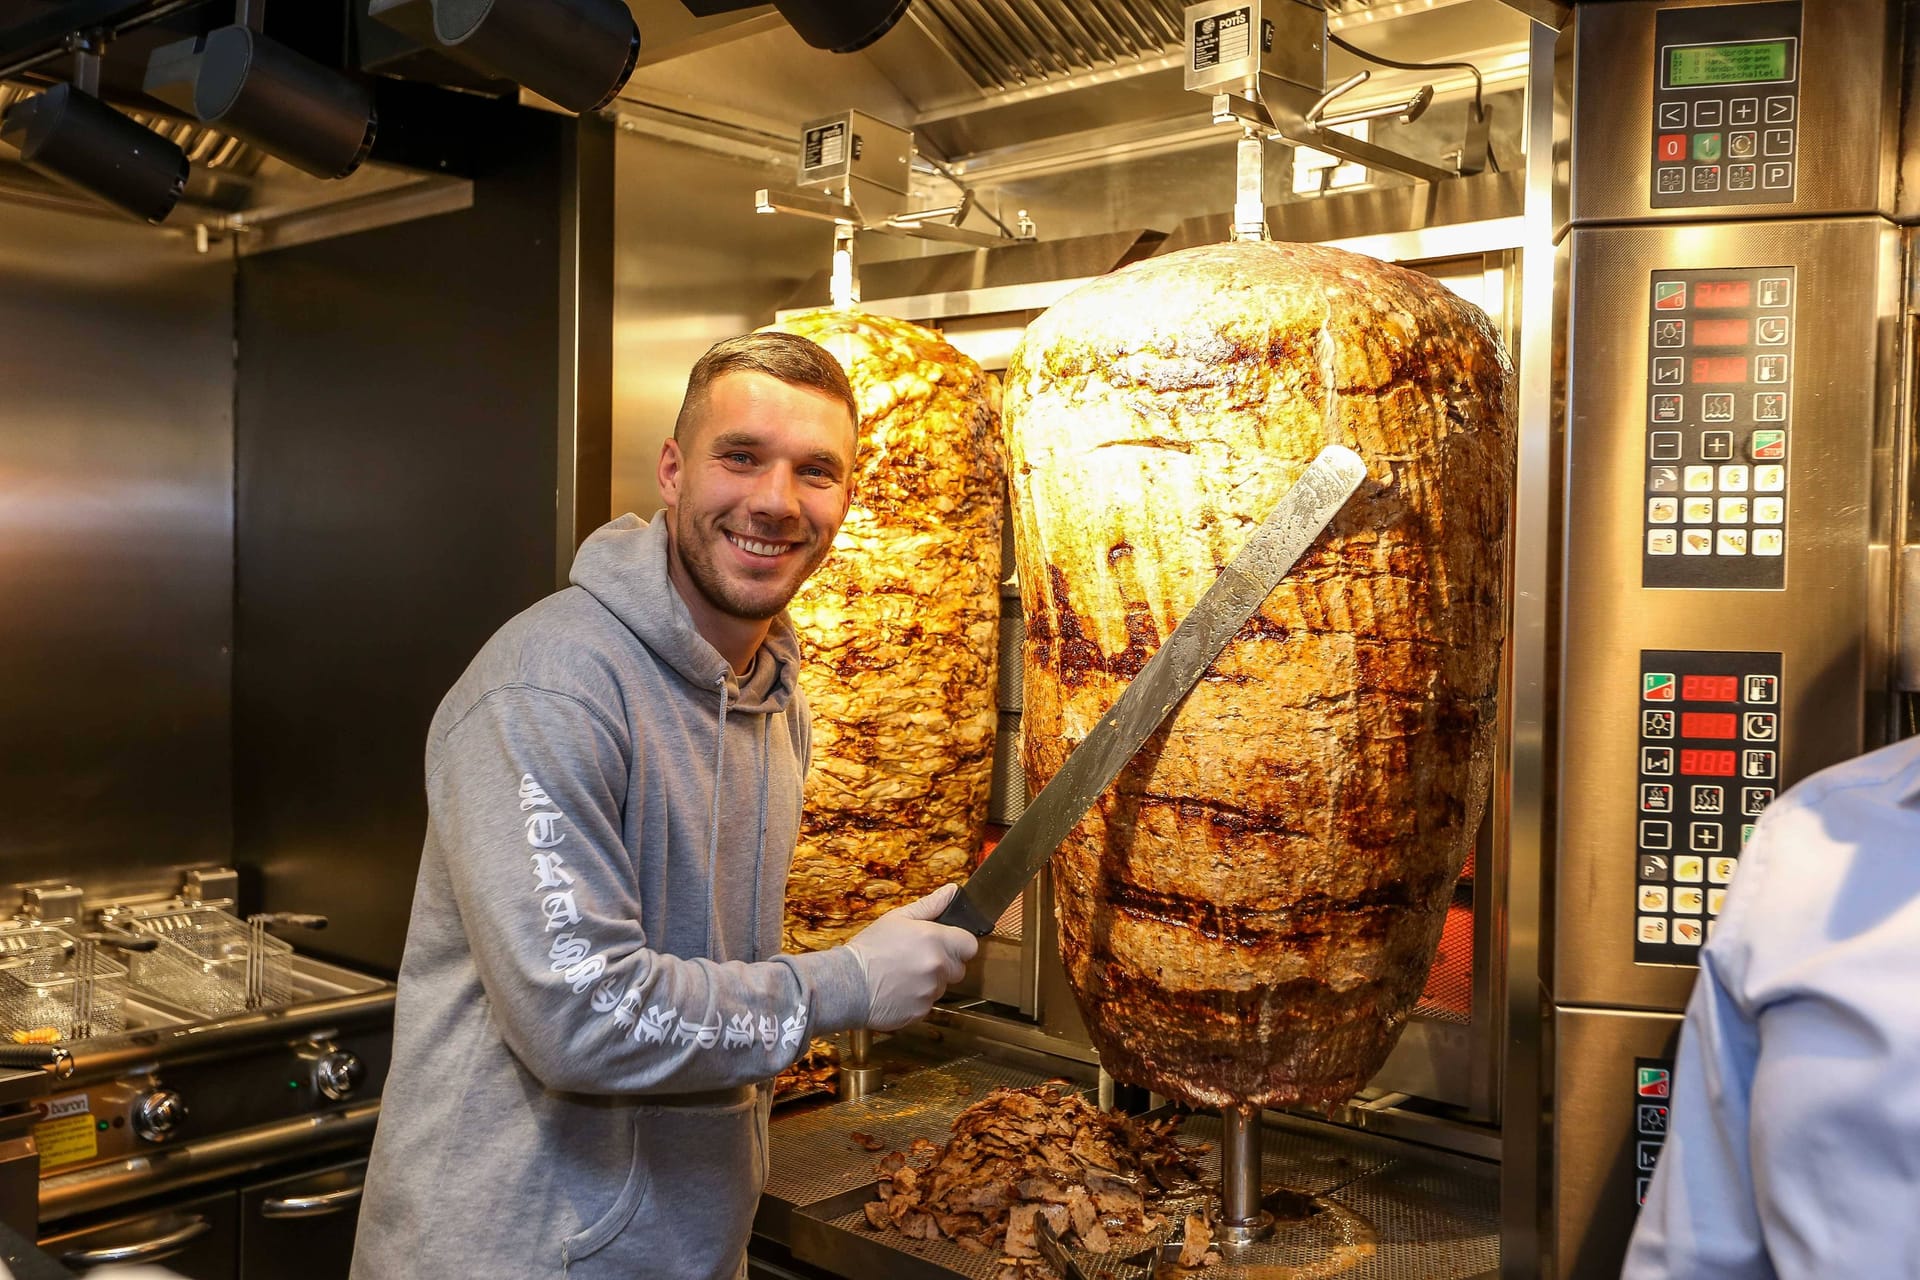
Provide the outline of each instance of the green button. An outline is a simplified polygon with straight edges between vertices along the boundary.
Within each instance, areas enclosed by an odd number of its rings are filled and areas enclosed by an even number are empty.
[[[1721,135],[1717,133],[1695,133],[1692,142],[1692,158],[1697,161],[1717,161],[1721,156]]]

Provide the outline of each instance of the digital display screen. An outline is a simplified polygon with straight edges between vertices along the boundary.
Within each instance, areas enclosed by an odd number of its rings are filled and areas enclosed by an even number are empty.
[[[1735,739],[1738,735],[1738,723],[1736,715],[1730,712],[1683,712],[1681,719],[1681,736],[1691,739]]]
[[[1729,750],[1714,750],[1682,749],[1680,774],[1693,776],[1733,777],[1736,772],[1736,752]]]
[[[1744,383],[1747,379],[1747,359],[1743,356],[1694,357],[1691,366],[1691,379],[1696,384],[1715,384]]]
[[[1697,319],[1694,324],[1693,340],[1696,345],[1724,346],[1744,345],[1749,342],[1751,326],[1747,318]]]
[[[1713,675],[1687,674],[1682,677],[1682,697],[1687,702],[1737,702],[1739,695],[1738,677],[1731,675]]]
[[[1786,81],[1790,78],[1790,40],[1780,39],[1724,44],[1669,47],[1666,51],[1666,87],[1675,88]]]
[[[1751,305],[1751,282],[1745,279],[1724,281],[1699,281],[1694,284],[1694,305],[1696,309],[1712,309],[1743,308]]]

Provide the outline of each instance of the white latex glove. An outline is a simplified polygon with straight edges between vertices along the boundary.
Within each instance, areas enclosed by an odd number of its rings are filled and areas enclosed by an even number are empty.
[[[862,965],[870,998],[866,1025],[873,1030],[892,1031],[922,1018],[950,983],[958,980],[978,948],[978,939],[966,930],[934,923],[960,887],[951,883],[915,901],[884,914],[846,944]]]

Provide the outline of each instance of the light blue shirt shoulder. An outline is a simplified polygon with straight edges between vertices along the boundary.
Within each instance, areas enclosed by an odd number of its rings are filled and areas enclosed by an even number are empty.
[[[1917,737],[1827,770],[1792,788],[1767,810],[1744,854],[1724,912],[1705,950],[1676,1060],[1670,1131],[1622,1273],[1626,1280],[1819,1280],[1839,1276],[1920,1278],[1920,743]]]

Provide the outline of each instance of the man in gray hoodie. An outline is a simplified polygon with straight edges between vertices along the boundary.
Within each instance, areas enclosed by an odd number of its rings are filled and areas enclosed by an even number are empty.
[[[934,923],[951,888],[885,915],[843,948],[779,955],[784,888],[799,824],[811,729],[797,685],[800,652],[783,607],[827,553],[850,503],[858,413],[845,374],[827,351],[791,334],[761,333],[719,344],[698,362],[657,476],[667,508],[648,523],[626,515],[594,533],[577,553],[569,587],[506,623],[440,704],[425,757],[430,815],[399,986],[394,1051],[362,1209],[353,1280],[515,1280],[567,1276],[591,1280],[736,1280],[767,1166],[768,1081],[822,1033],[857,1027],[896,1028],[922,1016],[975,952],[971,934]]]

